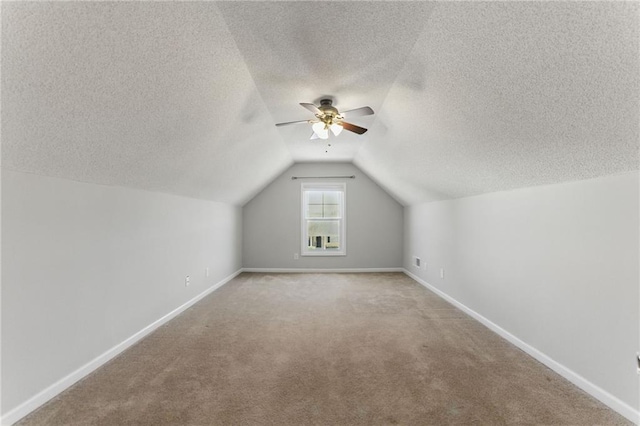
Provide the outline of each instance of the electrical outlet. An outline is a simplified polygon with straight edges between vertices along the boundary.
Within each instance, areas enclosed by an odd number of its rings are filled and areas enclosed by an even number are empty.
[[[420,269],[422,263],[420,258],[416,256],[413,256],[413,264],[416,268]]]
[[[205,268],[205,277],[209,277],[209,268],[207,268],[209,267]]]
[[[187,275],[185,279],[185,286],[189,286],[190,284],[190,276]]]
[[[637,373],[640,374],[640,352],[638,353],[637,354],[636,358],[637,364]]]
[[[293,259],[296,260],[300,259],[299,258],[299,254],[298,253],[294,253],[293,255]]]
[[[444,270],[442,267],[440,270],[440,278],[443,279],[444,279]]]

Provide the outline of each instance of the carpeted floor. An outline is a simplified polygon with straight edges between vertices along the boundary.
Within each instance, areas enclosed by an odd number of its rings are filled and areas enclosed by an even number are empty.
[[[513,424],[581,425],[621,425],[629,422],[498,336],[401,273],[349,274],[258,274],[244,273],[19,423],[23,425],[363,425],[393,424],[412,425],[490,425]]]

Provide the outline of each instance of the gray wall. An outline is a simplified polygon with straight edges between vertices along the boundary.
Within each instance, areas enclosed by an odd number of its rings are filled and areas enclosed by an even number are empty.
[[[243,207],[243,267],[248,268],[309,268],[332,269],[367,268],[390,268],[402,266],[403,207],[399,204],[354,165],[345,163],[299,163],[291,167]],[[301,184],[303,182],[347,182],[346,218],[346,256],[310,257],[306,256],[294,261],[293,254],[301,252]],[[291,180],[291,176],[355,175],[356,179]]]
[[[2,412],[5,413],[131,336],[241,268],[241,208],[223,204],[137,190],[88,184],[2,170],[2,264]],[[190,287],[184,285],[186,274],[191,276]],[[207,266],[210,270],[209,278],[204,275]]]
[[[635,371],[635,354],[639,347],[639,316],[638,173],[632,173],[584,181],[537,187],[414,206],[405,209],[405,268],[437,288],[633,408],[638,409],[638,377]],[[412,265],[412,255],[421,257],[428,269],[421,270]],[[440,279],[440,267],[445,269],[445,279]]]

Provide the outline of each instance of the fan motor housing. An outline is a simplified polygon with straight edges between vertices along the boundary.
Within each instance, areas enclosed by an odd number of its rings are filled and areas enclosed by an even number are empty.
[[[317,109],[320,109],[324,115],[327,120],[333,119],[334,118],[339,115],[339,114],[338,110],[334,107],[332,105],[332,100],[330,99],[324,99],[320,101],[320,107]],[[325,121],[324,118],[323,121]]]

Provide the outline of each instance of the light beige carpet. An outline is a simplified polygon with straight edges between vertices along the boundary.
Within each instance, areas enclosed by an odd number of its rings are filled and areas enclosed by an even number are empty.
[[[25,419],[20,425],[365,425],[388,424],[417,425],[499,425],[503,424],[602,425],[630,424],[626,420],[527,355],[401,273],[353,274],[254,274],[244,273]]]

